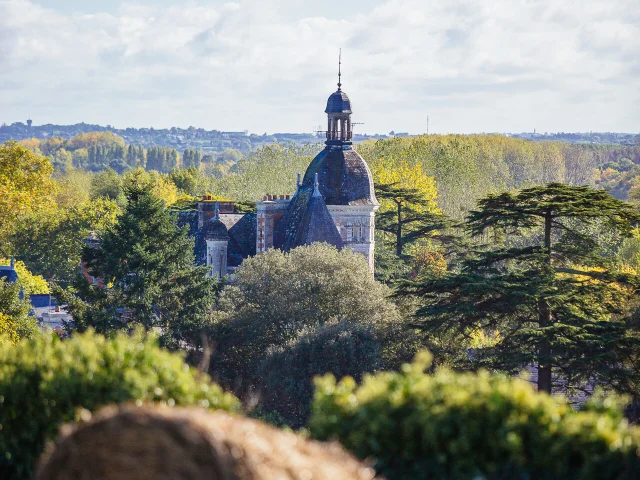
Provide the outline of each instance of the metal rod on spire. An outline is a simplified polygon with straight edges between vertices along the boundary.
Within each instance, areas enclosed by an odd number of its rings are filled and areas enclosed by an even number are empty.
[[[338,91],[341,91],[341,47],[339,50],[339,64],[338,81]]]

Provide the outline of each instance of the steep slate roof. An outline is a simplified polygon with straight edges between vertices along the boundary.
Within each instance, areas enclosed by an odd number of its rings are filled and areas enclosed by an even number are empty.
[[[257,214],[244,214],[228,231],[230,239],[228,247],[228,266],[239,266],[246,257],[255,256],[256,252],[257,230]],[[224,215],[222,219],[224,222]]]
[[[194,238],[194,252],[196,264],[206,264],[206,259],[207,247],[203,229],[199,229],[199,213],[192,211],[184,211],[178,213],[177,225],[181,228],[188,225],[188,235]]]
[[[327,102],[327,106],[324,113],[345,113],[352,114],[350,100],[345,92],[339,90],[330,95]]]
[[[205,240],[219,240],[228,241],[230,237],[229,236],[227,228],[223,222],[221,221],[219,217],[214,217],[205,224],[204,228]]]
[[[315,242],[325,242],[340,249],[344,247],[343,242],[335,224],[319,191],[315,191],[312,182],[307,182],[299,187],[294,197],[291,201],[283,217],[279,223],[274,234],[274,247],[279,248],[284,251],[288,251],[299,246],[308,245]]]
[[[256,251],[256,242],[257,218],[256,214],[251,214],[237,215],[238,219],[231,215],[222,214],[220,220],[226,226],[229,239],[228,250],[228,266],[238,266],[244,258],[255,255]],[[194,238],[195,244],[194,249],[195,259],[197,264],[206,264],[206,254],[207,250],[205,234],[207,228],[199,228],[199,212],[187,211],[189,212],[178,212],[178,227],[188,226],[188,235]]]
[[[349,146],[327,146],[311,162],[304,176],[304,183],[313,184],[314,175],[318,172],[320,191],[327,205],[378,205],[374,190],[372,176],[368,166],[363,158]]]

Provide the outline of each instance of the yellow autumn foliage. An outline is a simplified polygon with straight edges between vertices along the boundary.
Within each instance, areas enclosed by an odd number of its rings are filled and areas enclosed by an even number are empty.
[[[45,279],[41,276],[32,274],[22,261],[15,261],[15,269],[18,276],[18,284],[24,289],[25,295],[36,294],[45,294],[50,293],[49,285]],[[0,258],[0,265],[10,265],[10,259]]]
[[[10,141],[0,145],[0,238],[10,232],[16,221],[26,215],[53,205],[55,190],[55,183],[50,179],[54,168],[48,159],[33,152],[29,148],[14,141]]]
[[[427,202],[427,207],[417,209],[426,213],[440,213],[437,203],[438,194],[434,178],[426,174],[420,161],[412,165],[406,160],[395,161],[387,158],[383,158],[376,162],[372,166],[372,172],[375,184],[395,184],[399,187],[407,189],[415,189]],[[384,211],[395,207],[393,201],[381,201],[381,210]]]

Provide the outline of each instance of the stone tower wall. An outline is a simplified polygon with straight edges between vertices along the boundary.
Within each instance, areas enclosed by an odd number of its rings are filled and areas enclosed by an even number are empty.
[[[359,206],[327,205],[328,208],[346,247],[365,256],[372,272],[373,272],[375,264],[374,254],[375,242],[375,213],[379,206]]]
[[[214,240],[206,239],[207,249],[207,265],[210,269],[208,275],[212,277],[221,278],[227,273],[227,264],[228,240]]]

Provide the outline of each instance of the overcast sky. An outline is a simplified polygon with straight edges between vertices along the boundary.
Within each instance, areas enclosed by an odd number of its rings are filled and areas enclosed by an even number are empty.
[[[24,121],[31,116],[35,124],[88,122],[119,127],[197,127],[256,132],[308,132],[325,122],[324,108],[327,96],[335,90],[338,48],[343,48],[343,90],[349,94],[360,131],[385,133],[391,130],[424,133],[428,114],[432,133],[552,131],[640,131],[640,0],[299,0],[180,1],[174,0],[103,1],[93,0],[0,0],[0,122]]]

